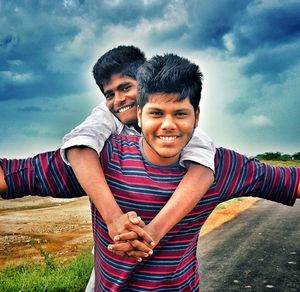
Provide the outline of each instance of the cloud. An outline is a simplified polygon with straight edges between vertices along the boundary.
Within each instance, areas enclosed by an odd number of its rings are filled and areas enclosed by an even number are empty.
[[[0,71],[0,80],[3,82],[5,82],[17,84],[27,83],[33,80],[33,77],[31,73],[21,73],[6,71]]]
[[[255,115],[251,117],[249,121],[249,125],[253,126],[262,127],[269,126],[273,125],[273,124],[272,120],[268,117],[264,115]]]
[[[200,64],[205,76],[204,87],[205,96],[202,103],[204,122],[212,133],[224,143],[250,137],[254,141],[258,136],[260,143],[267,136],[266,144],[275,145],[283,137],[292,145],[300,145],[300,130],[294,126],[300,124],[298,111],[300,86],[299,74],[300,66],[299,57],[300,43],[300,2],[291,0],[246,0],[242,1],[228,0],[197,1],[171,0],[167,1],[153,0],[134,0],[129,2],[124,0],[103,1],[66,0],[62,1],[2,1],[0,13],[0,105],[2,112],[1,122],[5,130],[4,134],[16,141],[18,137],[23,139],[28,127],[27,146],[31,135],[40,140],[40,146],[47,135],[57,142],[63,134],[87,115],[89,106],[94,105],[100,100],[101,96],[92,78],[91,69],[96,60],[106,51],[119,44],[131,44],[139,46],[150,56],[157,53],[174,52],[187,57]],[[217,113],[218,119],[209,113]],[[47,144],[51,145],[49,137]],[[247,148],[252,143],[247,142]]]
[[[270,80],[274,79],[274,82],[277,82],[278,78],[286,71],[290,69],[299,63],[300,59],[299,55],[300,47],[300,38],[299,41],[290,44],[279,46],[262,51],[257,52],[256,54],[252,56],[250,61],[243,67],[242,71],[245,75],[250,76],[257,74],[261,75]]]

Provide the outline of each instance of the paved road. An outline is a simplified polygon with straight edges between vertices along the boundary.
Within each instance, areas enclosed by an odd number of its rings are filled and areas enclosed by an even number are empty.
[[[297,202],[293,208],[263,200],[259,200],[254,206],[239,215],[234,219],[208,234],[199,239],[199,260],[201,275],[201,292],[242,291],[265,291],[296,292],[300,291],[300,201]]]

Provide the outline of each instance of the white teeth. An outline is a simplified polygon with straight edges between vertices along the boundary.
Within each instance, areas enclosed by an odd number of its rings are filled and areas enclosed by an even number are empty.
[[[124,112],[130,109],[131,107],[132,106],[128,106],[123,108],[122,108],[117,111],[120,113]]]
[[[178,137],[176,136],[161,136],[159,137],[161,140],[168,141],[173,141]]]

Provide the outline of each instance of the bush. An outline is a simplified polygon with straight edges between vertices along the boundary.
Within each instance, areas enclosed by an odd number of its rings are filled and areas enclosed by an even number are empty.
[[[300,152],[296,152],[296,153],[292,155],[292,158],[296,160],[300,160]]]

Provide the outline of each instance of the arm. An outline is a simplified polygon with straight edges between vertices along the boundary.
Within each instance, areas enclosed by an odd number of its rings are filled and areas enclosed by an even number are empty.
[[[193,163],[192,162],[186,174],[167,203],[163,208],[149,224],[146,229],[152,235],[155,242],[158,243],[167,233],[171,229],[195,207],[207,191],[213,182],[214,178],[213,172],[209,169],[203,166]]]
[[[138,236],[150,244],[154,240],[137,224],[140,224],[140,219],[136,216],[131,217],[129,221],[127,215],[123,213],[114,198],[104,176],[97,153],[92,149],[85,147],[81,148],[75,147],[69,149],[67,152],[67,157],[80,184],[95,205],[100,214],[107,225],[110,236],[112,240],[117,235],[124,232],[131,231],[135,232]],[[143,246],[141,248],[144,252],[146,249],[149,253],[150,249],[147,247]]]
[[[47,152],[39,154],[31,158],[21,159],[0,159],[0,170],[1,197],[5,199],[13,199],[29,195],[48,196],[63,198],[73,198],[86,195],[77,181],[71,168],[62,161],[59,150],[55,151]]]
[[[118,234],[127,231],[133,231],[150,244],[152,240],[146,232],[142,228],[137,225],[140,223],[137,216],[130,222],[127,215],[122,212],[115,200],[108,186],[101,167],[98,156],[102,149],[106,140],[114,132],[121,132],[123,126],[111,113],[103,103],[95,108],[90,116],[81,124],[64,137],[64,142],[61,153],[65,162],[71,165],[77,179],[84,190],[93,202],[106,223],[109,231],[109,234],[112,239]],[[143,243],[140,249],[148,249]]]

